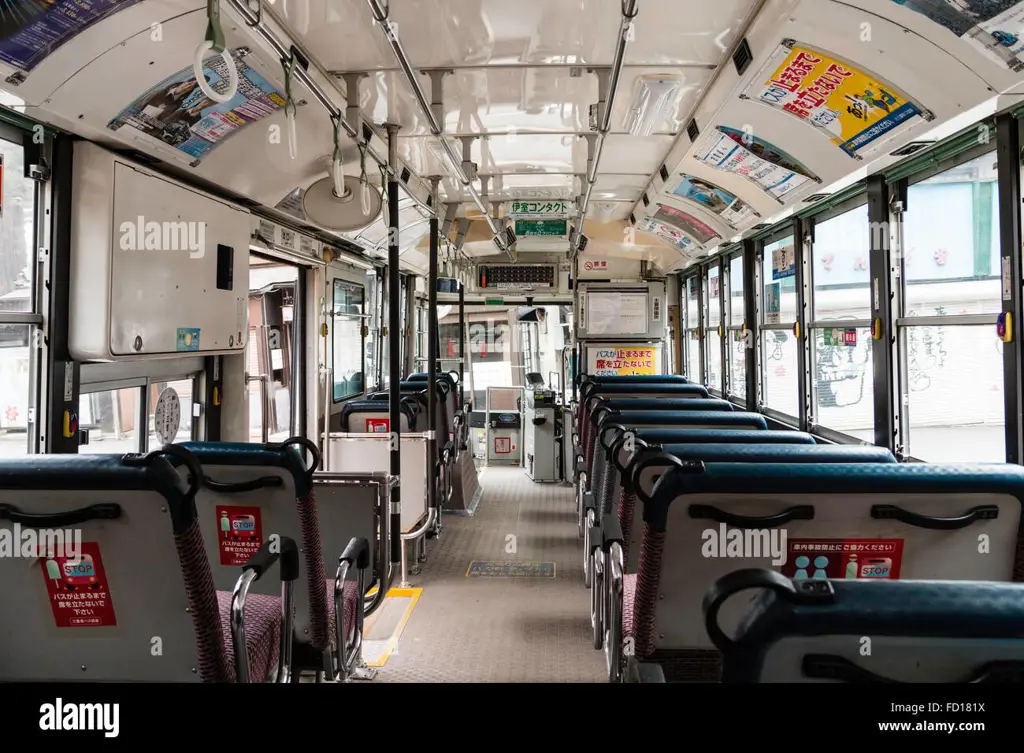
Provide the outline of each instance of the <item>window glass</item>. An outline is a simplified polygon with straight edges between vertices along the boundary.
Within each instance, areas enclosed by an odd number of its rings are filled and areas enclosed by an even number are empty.
[[[32,310],[32,293],[35,266],[32,250],[34,246],[35,181],[24,177],[24,151],[21,146],[8,141],[0,140],[0,155],[3,159],[2,170],[2,213],[0,217],[0,316],[4,312],[28,312]]]
[[[367,317],[366,321],[367,331],[365,346],[364,372],[367,376],[367,382],[371,389],[375,389],[379,386],[378,381],[378,352],[381,347],[380,329],[381,287],[376,270],[368,270],[366,274],[366,307]],[[387,384],[388,374],[385,360],[382,364],[383,371],[381,377],[383,384]],[[382,347],[386,350],[387,344],[385,340]]]
[[[743,324],[745,315],[743,278],[744,270],[743,258],[741,254],[733,257],[729,262],[729,272],[730,326],[738,326]]]
[[[684,285],[685,295],[685,313],[686,317],[684,326],[689,329],[696,329],[699,325],[699,301],[697,293],[698,287],[698,280],[696,276],[691,276],[686,280]]]
[[[707,297],[709,302],[708,309],[708,320],[709,328],[717,328],[721,321],[721,317],[720,294],[721,296],[719,267],[716,265],[709,268],[707,274]]]
[[[762,388],[764,405],[769,408],[794,418],[799,417],[799,378],[798,343],[793,333],[783,330],[762,330],[762,363],[763,373]]]
[[[142,393],[141,386],[114,390],[86,393],[81,394],[79,404],[79,428],[88,431],[88,444],[80,444],[78,450],[80,454],[133,453],[140,451],[138,419],[139,415],[139,400]]]
[[[931,462],[1005,462],[1005,424],[1002,343],[992,325],[974,326],[928,326],[906,327],[902,333],[903,351],[908,354],[907,380],[909,431],[906,450],[912,457]]]
[[[685,375],[688,380],[699,384],[703,383],[703,377],[700,367],[700,344],[699,333],[697,329],[691,329],[686,331],[686,342],[687,354],[686,371]]]
[[[811,350],[816,408],[814,423],[867,441],[874,441],[874,430],[871,339],[869,328],[838,328],[816,329],[813,334]]]
[[[474,405],[480,410],[486,409],[486,391],[488,387],[510,387],[514,385],[511,355],[511,341],[512,333],[509,327],[507,310],[502,308],[488,307],[471,307],[477,310],[470,313],[471,306],[467,306],[467,321],[469,341],[469,350],[472,367],[472,385]],[[480,311],[489,308],[490,311]]]
[[[1001,312],[998,192],[996,177],[996,155],[993,151],[909,187],[904,229],[904,276],[906,283],[906,311],[908,316],[935,316]]]
[[[851,319],[869,319],[871,314],[869,255],[872,229],[868,222],[867,204],[815,225],[812,254],[813,266],[813,320],[820,321]],[[884,227],[876,232],[887,232]]]
[[[712,330],[708,330],[706,334],[708,374],[708,379],[707,388],[721,394],[722,386],[722,377],[721,338],[716,329]]]
[[[364,317],[364,291],[362,286],[335,280],[333,290],[333,382],[333,401],[337,402],[362,395],[365,387],[363,369],[365,340],[363,335]]]
[[[730,363],[728,373],[729,387],[728,391],[731,396],[746,398],[746,358],[748,337],[744,337],[745,333],[739,330],[730,330],[728,339],[729,345]]]
[[[794,239],[791,235],[774,243],[766,245],[763,250],[762,271],[762,284],[765,289],[762,308],[763,321],[768,324],[778,323],[791,324],[795,322],[797,309],[796,294],[795,259]],[[771,318],[767,304],[771,299],[778,302],[778,316]],[[773,293],[774,297],[768,294]]]
[[[30,391],[30,380],[31,338],[35,328],[29,325],[17,324],[0,324],[0,457],[18,457],[28,454],[28,422]]]
[[[180,422],[178,431],[174,438],[167,440],[173,443],[187,442],[193,439],[193,419],[192,412],[194,389],[194,377],[168,382],[153,382],[149,388],[149,414],[147,418],[148,434],[147,452],[161,447],[164,443],[156,434],[155,413],[159,397],[167,390],[173,390],[178,398],[180,414]]]

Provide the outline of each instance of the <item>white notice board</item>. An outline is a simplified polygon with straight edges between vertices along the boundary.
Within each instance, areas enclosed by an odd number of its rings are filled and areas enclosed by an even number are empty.
[[[648,292],[631,292],[590,290],[587,297],[587,334],[591,336],[623,335],[644,336],[648,333],[648,319],[649,297]]]

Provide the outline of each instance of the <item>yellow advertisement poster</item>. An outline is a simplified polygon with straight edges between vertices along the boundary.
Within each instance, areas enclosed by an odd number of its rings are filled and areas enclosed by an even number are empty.
[[[871,144],[920,118],[931,121],[934,116],[921,108],[900,91],[863,70],[814,48],[785,39],[763,69],[764,75],[755,79],[741,97],[786,111],[826,132],[834,143],[851,157],[860,158],[859,153]]]
[[[592,372],[595,376],[631,375],[657,375],[657,349],[653,347],[643,347],[630,346],[628,347],[610,347],[598,349],[595,354]]]

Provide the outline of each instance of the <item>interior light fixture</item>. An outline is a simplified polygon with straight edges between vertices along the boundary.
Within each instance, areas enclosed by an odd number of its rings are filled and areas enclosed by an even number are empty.
[[[681,97],[683,80],[681,74],[646,74],[638,77],[634,89],[633,99],[623,124],[624,129],[634,136],[647,136],[677,112]]]

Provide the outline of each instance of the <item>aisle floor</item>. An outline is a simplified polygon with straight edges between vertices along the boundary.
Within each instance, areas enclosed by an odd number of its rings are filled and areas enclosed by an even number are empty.
[[[482,471],[480,479],[484,492],[474,517],[446,515],[441,541],[427,541],[428,557],[420,574],[410,577],[411,586],[423,589],[400,638],[374,682],[601,682],[605,680],[604,653],[591,648],[588,590],[584,586],[572,488],[566,485],[533,483],[521,467],[490,467]],[[473,562],[554,563],[554,577],[466,577]],[[536,575],[550,574],[551,567],[533,568]]]

